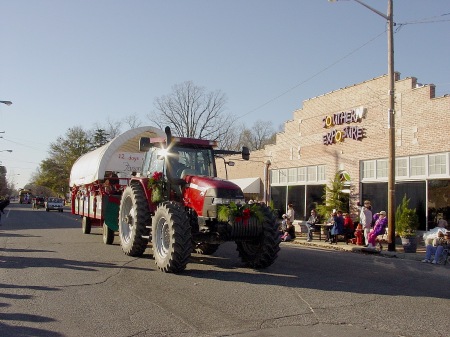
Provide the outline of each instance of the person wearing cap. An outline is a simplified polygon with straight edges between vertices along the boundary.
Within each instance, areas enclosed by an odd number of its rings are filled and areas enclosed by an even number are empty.
[[[307,237],[307,242],[311,242],[313,238],[313,233],[316,229],[316,227],[315,225],[320,223],[320,219],[317,214],[315,209],[311,209],[311,214],[306,223],[306,225],[308,230]]]
[[[285,214],[282,215],[281,230],[283,232],[285,232],[287,228],[287,215]]]
[[[327,221],[326,224],[327,224],[326,241],[324,242],[327,242],[331,244],[333,241],[331,230],[336,224],[338,220],[337,217],[337,210],[335,209],[334,208],[331,212],[330,216]]]
[[[375,214],[373,217],[374,221],[375,219],[375,224],[373,228],[370,232],[368,238],[368,244],[367,248],[371,249],[375,249],[377,236],[380,235],[384,234],[388,223],[388,220],[386,216],[386,212],[384,211],[379,211],[381,212]],[[382,246],[380,242],[379,245],[380,251],[382,248]]]
[[[450,232],[445,232],[445,234],[441,231],[439,231],[436,238],[435,238],[431,244],[427,244],[426,249],[426,255],[424,260],[421,261],[425,263],[440,264],[440,260],[442,253],[444,250],[444,246],[446,246],[450,245]],[[432,259],[432,255],[434,255],[434,259]]]
[[[369,200],[365,200],[363,206],[359,201],[357,204],[360,210],[360,218],[359,222],[362,226],[364,231],[364,236],[366,244],[367,247],[368,243],[368,237],[371,229],[372,221],[372,217],[371,204]]]

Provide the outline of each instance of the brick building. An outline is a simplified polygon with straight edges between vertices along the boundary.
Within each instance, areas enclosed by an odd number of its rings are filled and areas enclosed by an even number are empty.
[[[388,76],[382,76],[306,100],[301,109],[294,111],[293,119],[285,122],[283,132],[277,134],[276,143],[258,151],[253,151],[249,162],[236,162],[236,166],[228,168],[228,179],[259,177],[263,186],[260,195],[262,201],[266,190],[268,200],[273,200],[275,208],[285,210],[288,202],[294,203],[297,220],[303,220],[315,203],[321,203],[325,185],[331,181],[338,171],[346,171],[350,177],[349,186],[349,205],[351,210],[355,210],[357,200],[370,199],[375,211],[387,210],[388,149]],[[411,199],[410,207],[416,207],[421,223],[421,230],[433,225],[437,216],[443,215],[450,221],[450,96],[435,97],[435,85],[420,85],[415,77],[400,79],[396,72],[395,92],[396,200],[397,206],[405,194]],[[218,165],[219,172],[223,176],[223,165]]]

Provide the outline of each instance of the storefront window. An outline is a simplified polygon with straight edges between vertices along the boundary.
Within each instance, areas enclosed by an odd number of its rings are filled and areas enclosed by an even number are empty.
[[[298,168],[298,178],[297,178],[299,182],[305,182],[306,180],[306,167],[302,167]]]
[[[428,180],[428,221],[429,229],[436,227],[436,222],[439,217],[443,217],[445,219],[450,223],[450,179],[446,179],[442,180]]]
[[[317,180],[317,166],[309,166],[311,167],[307,167],[308,181],[312,182],[316,182]]]
[[[383,159],[384,160],[378,160],[376,161],[377,169],[377,177],[378,179],[387,178],[388,176],[388,161]]]
[[[279,182],[279,170],[272,170],[270,171],[271,177],[271,183],[274,184],[278,184]]]
[[[288,171],[288,182],[293,183],[291,182],[296,182],[297,180],[297,168],[290,168]]]
[[[283,169],[279,170],[279,183],[286,183],[287,181],[287,169]]]
[[[396,159],[395,172],[396,170],[396,177],[406,177],[408,174],[407,164],[408,162],[407,158],[400,158]]]
[[[304,215],[305,220],[309,215],[310,211],[310,210],[316,207],[319,205],[324,203],[323,197],[325,188],[325,185],[309,185],[307,186],[306,187],[306,212]]]
[[[286,186],[276,186],[271,188],[271,196],[273,204],[273,206],[278,218],[281,218],[282,214],[286,212],[287,207],[286,200],[286,195],[287,191]]]
[[[325,165],[319,165],[318,168],[318,181],[324,181],[326,180],[325,169]]]
[[[434,155],[429,155],[429,174],[432,175],[438,175],[445,174],[446,172],[446,154],[438,154]]]
[[[305,209],[304,211],[305,197],[305,186],[303,185],[299,185],[295,186],[288,186],[288,196],[287,201],[288,203],[292,203],[295,211],[295,220],[303,220]]]
[[[410,160],[410,172],[411,176],[421,176],[425,175],[425,157],[423,156],[419,157],[411,157]]]
[[[375,161],[365,161],[362,163],[363,169],[363,179],[374,178],[375,178]]]

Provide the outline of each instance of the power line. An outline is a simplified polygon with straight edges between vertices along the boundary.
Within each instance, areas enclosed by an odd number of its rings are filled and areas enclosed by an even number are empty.
[[[239,119],[254,112],[271,103],[283,96],[302,85],[308,82],[313,79],[342,61],[358,51],[367,45],[386,33],[386,29],[384,31],[376,36],[357,48],[352,51],[341,58],[332,63],[328,66],[319,71],[308,78],[299,83],[282,93],[266,102],[255,108],[251,110],[236,119]]]

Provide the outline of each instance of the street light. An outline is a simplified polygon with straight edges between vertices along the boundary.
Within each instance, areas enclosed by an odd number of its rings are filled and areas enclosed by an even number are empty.
[[[10,153],[14,151],[12,150],[0,150],[0,152],[10,152]]]
[[[0,103],[1,103],[5,104],[9,106],[13,103],[11,101],[0,101]]]
[[[388,52],[388,75],[389,87],[388,92],[389,96],[388,117],[389,141],[388,170],[388,218],[389,222],[388,231],[388,251],[395,251],[395,110],[395,102],[394,91],[395,87],[394,68],[394,49],[393,28],[394,24],[393,19],[393,0],[388,0],[388,6],[387,15],[384,14],[359,0],[353,0],[375,13],[384,18],[387,22]],[[335,2],[339,0],[327,0],[330,2]]]

